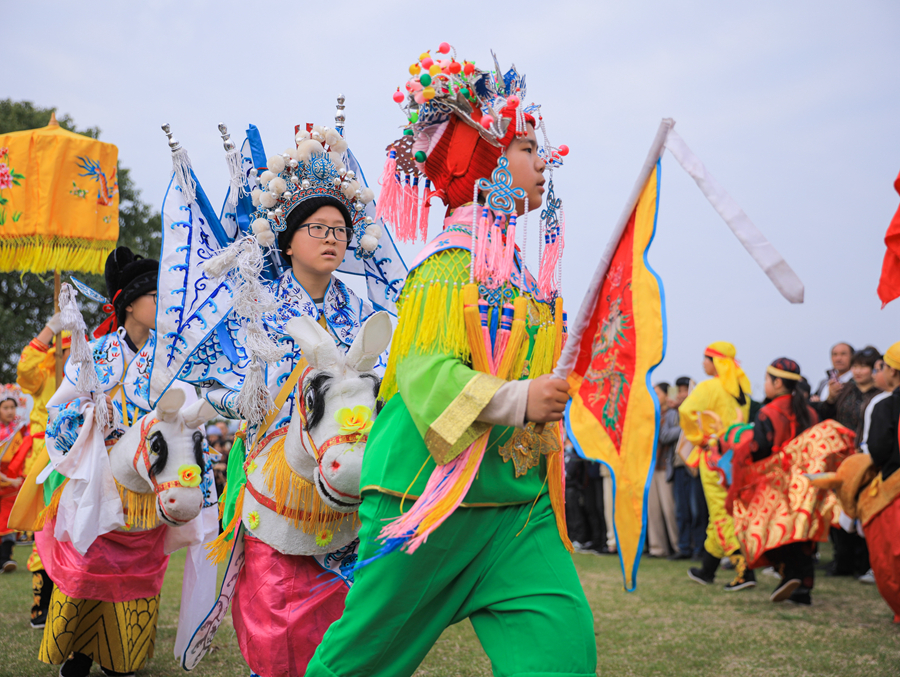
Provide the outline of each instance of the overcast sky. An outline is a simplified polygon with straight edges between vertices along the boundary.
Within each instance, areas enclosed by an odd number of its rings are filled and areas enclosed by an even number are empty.
[[[72,116],[80,127],[100,126],[102,140],[114,143],[146,201],[159,210],[170,175],[170,155],[159,125],[167,121],[190,154],[197,174],[215,205],[224,199],[227,176],[216,124],[224,121],[239,142],[248,123],[257,124],[270,154],[288,147],[295,123],[333,124],[335,95],[346,94],[347,138],[373,184],[382,169],[385,146],[396,137],[403,119],[390,97],[419,53],[447,40],[465,58],[487,68],[493,47],[504,69],[513,62],[528,77],[527,99],[542,103],[552,144],[566,143],[572,150],[555,179],[566,210],[568,227],[563,290],[570,315],[575,314],[609,233],[627,198],[661,118],[672,117],[681,136],[787,260],[806,285],[806,304],[792,307],[777,292],[671,156],[663,157],[658,233],[648,258],[665,283],[669,348],[655,380],[689,374],[700,378],[703,346],[719,339],[733,342],[759,397],[765,365],[778,356],[794,357],[815,384],[825,372],[830,344],[844,339],[859,347],[871,342],[882,351],[900,338],[900,300],[881,311],[876,289],[884,252],[883,235],[900,199],[891,186],[900,168],[900,40],[900,4],[893,0],[859,3],[824,1],[729,3],[711,1],[649,2],[570,1],[497,3],[347,2],[53,2],[0,0],[6,58],[0,79],[0,98],[27,100]],[[443,210],[432,209],[433,236]],[[537,263],[536,236],[528,259]],[[403,248],[409,262],[418,246]]]

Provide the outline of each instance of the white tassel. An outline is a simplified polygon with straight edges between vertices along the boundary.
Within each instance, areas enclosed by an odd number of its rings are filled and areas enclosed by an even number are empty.
[[[104,431],[112,427],[108,409],[106,393],[98,390],[94,394],[93,398],[94,404],[94,422],[99,430]]]
[[[216,255],[200,264],[205,273],[212,279],[216,279],[225,276],[235,267],[236,263],[237,255],[241,248],[240,240],[219,251]]]
[[[278,345],[271,340],[268,334],[260,324],[250,324],[245,328],[246,334],[246,342],[245,346],[249,354],[254,356],[267,363],[275,362],[284,357],[284,351],[278,347]]]
[[[237,401],[237,407],[241,414],[249,423],[259,425],[264,421],[267,414],[274,406],[269,390],[266,383],[263,365],[258,359],[254,358],[249,368]]]
[[[237,148],[227,152],[225,157],[229,176],[230,186],[227,203],[228,206],[233,209],[237,204],[240,197],[246,194],[244,179],[242,168],[242,158]]]
[[[245,334],[244,346],[251,361],[237,401],[237,407],[243,417],[253,424],[261,424],[274,404],[266,383],[264,364],[277,361],[284,356],[284,352],[267,333],[263,324],[263,317],[277,310],[278,304],[272,292],[261,280],[261,274],[265,263],[263,251],[253,236],[246,236],[236,241],[213,258],[205,262],[203,266],[208,275],[219,277],[227,274],[232,282],[233,293],[232,302],[233,310],[240,318]]]
[[[75,299],[77,293],[73,287],[68,283],[62,283],[58,301],[61,313],[60,319],[62,327],[67,330],[72,330],[76,328],[79,323],[84,324]]]
[[[182,146],[172,152],[173,169],[177,183],[181,189],[187,204],[193,203],[196,197],[196,185],[191,172],[192,167],[191,162],[186,150]]]
[[[86,325],[77,303],[75,289],[67,283],[63,283],[60,290],[59,302],[61,310],[61,323],[63,329],[71,332],[71,350],[69,358],[78,370],[76,388],[81,392],[92,392],[100,390],[100,383],[96,373],[91,349],[85,336],[87,330]]]

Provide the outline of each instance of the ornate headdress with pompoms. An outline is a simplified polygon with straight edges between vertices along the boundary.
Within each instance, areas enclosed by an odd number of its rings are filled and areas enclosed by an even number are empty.
[[[558,293],[564,224],[561,200],[556,197],[552,181],[552,171],[561,166],[569,148],[550,146],[539,105],[522,103],[526,93],[526,78],[513,67],[504,74],[493,54],[493,71],[482,71],[469,61],[457,61],[455,49],[447,43],[441,43],[434,58],[426,51],[409,68],[410,77],[405,84],[405,93],[398,87],[393,96],[408,120],[403,136],[388,147],[388,159],[381,179],[382,189],[377,214],[391,225],[400,240],[426,239],[430,198],[439,197],[451,209],[472,201],[482,189],[495,212],[496,200],[489,199],[492,186],[504,194],[509,190],[502,154],[512,141],[528,133],[527,124],[541,129],[544,143],[537,150],[551,173],[546,204],[541,214],[542,220],[539,285],[548,298]],[[515,224],[514,209],[507,209],[499,224],[473,225],[474,230],[484,232],[497,225],[502,229]],[[515,245],[504,246],[502,271],[510,269]],[[419,197],[419,178],[424,178],[425,192]],[[493,237],[494,244],[500,246],[500,237]],[[482,244],[491,238],[485,234]]]
[[[269,157],[264,171],[250,170],[262,187],[251,190],[251,199],[257,210],[253,215],[252,230],[262,245],[273,246],[276,233],[286,230],[289,213],[309,199],[327,196],[339,201],[350,216],[357,241],[355,256],[360,259],[371,257],[377,248],[383,229],[364,213],[366,205],[374,200],[374,192],[358,182],[353,171],[346,168],[343,154],[349,147],[340,130],[309,124],[295,134],[296,149],[288,149],[282,154]]]

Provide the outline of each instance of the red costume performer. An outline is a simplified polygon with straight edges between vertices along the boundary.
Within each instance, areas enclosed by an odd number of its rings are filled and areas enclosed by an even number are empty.
[[[837,501],[833,492],[812,485],[807,474],[834,470],[853,450],[853,433],[833,421],[818,422],[817,414],[808,406],[805,396],[798,387],[801,379],[799,366],[792,359],[780,358],[767,368],[766,393],[772,400],[759,411],[752,431],[744,433],[734,451],[733,480],[726,505],[734,517],[736,535],[747,560],[748,568],[772,565],[781,571],[782,581],[769,598],[774,602],[790,600],[803,604],[811,603],[810,592],[814,584],[814,557],[817,541],[826,541]]]

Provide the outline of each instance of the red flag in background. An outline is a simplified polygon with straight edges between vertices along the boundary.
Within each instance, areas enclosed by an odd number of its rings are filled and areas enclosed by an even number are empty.
[[[900,207],[898,207],[885,236],[885,243],[887,247],[883,263],[882,271],[878,287],[878,295],[882,302],[882,308],[900,295]],[[900,194],[900,173],[894,183],[895,190]]]

